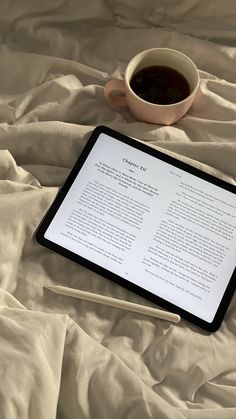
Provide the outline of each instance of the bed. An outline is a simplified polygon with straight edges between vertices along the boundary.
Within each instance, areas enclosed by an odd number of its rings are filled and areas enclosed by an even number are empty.
[[[1,4],[0,115],[0,370],[0,419],[73,419],[77,418],[94,419],[147,419],[234,419],[236,415],[236,301],[234,295],[221,328],[215,333],[209,334],[184,321],[178,324],[55,294],[42,288],[47,285],[61,285],[153,306],[137,295],[39,245],[35,239],[35,230],[60,188],[94,128],[99,125],[104,125],[140,140],[233,184],[236,178],[236,37],[235,22],[236,6],[234,0],[209,2],[201,0],[131,1],[86,0],[23,1],[3,0]],[[172,126],[151,125],[137,121],[127,109],[115,110],[110,108],[104,98],[104,85],[110,78],[121,78],[129,59],[140,51],[154,47],[166,47],[178,49],[192,58],[200,71],[201,83],[196,99],[186,116]]]

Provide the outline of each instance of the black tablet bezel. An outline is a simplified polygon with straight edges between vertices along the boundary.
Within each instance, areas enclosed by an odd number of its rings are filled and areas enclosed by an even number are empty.
[[[236,192],[236,187],[222,180],[191,166],[139,141],[126,136],[107,127],[103,126],[99,126],[93,132],[65,182],[40,224],[36,232],[36,240],[42,245],[66,257],[128,289],[170,311],[177,313],[184,319],[209,332],[214,332],[220,327],[234,292],[235,288],[236,267],[221,300],[219,307],[211,324],[152,293],[92,262],[52,242],[46,239],[44,235],[61,204],[93,147],[100,134],[104,133],[112,137],[117,140],[122,142],[185,171],[200,178],[218,186],[235,194]]]

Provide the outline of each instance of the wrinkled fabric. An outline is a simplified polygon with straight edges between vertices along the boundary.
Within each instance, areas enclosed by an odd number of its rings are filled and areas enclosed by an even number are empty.
[[[206,2],[202,0],[174,1],[120,1],[91,0],[22,1],[3,0],[0,19],[0,320],[0,419],[45,419],[108,418],[232,419],[236,417],[236,301],[234,296],[221,327],[216,333],[209,334],[184,321],[178,324],[54,294],[42,286],[60,284],[152,306],[149,302],[100,276],[40,246],[35,239],[35,230],[52,202],[95,127],[105,125],[144,142],[196,167],[234,184],[236,177],[236,59],[235,2]],[[199,69],[201,81],[199,91],[192,107],[180,121],[169,127],[138,122],[128,109],[112,110],[104,100],[104,84],[111,78],[122,78],[127,62],[140,51],[154,47],[166,47],[178,49],[192,58]]]

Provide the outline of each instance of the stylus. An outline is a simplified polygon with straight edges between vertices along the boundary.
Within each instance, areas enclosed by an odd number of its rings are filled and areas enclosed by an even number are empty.
[[[105,305],[122,309],[151,316],[170,321],[178,323],[181,319],[180,316],[174,313],[169,312],[146,306],[145,306],[130,302],[102,295],[88,292],[76,289],[74,289],[62,286],[45,286],[43,287],[57,294],[74,297],[75,298],[82,299],[93,302],[103,304]]]

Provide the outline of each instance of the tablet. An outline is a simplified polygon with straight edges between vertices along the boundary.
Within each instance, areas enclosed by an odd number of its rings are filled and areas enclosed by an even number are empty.
[[[39,243],[146,298],[167,310],[177,313],[183,318],[210,332],[217,330],[223,319],[235,289],[236,263],[236,187],[186,164],[136,140],[123,135],[106,127],[101,126],[95,129],[61,190],[37,230],[36,237]]]

